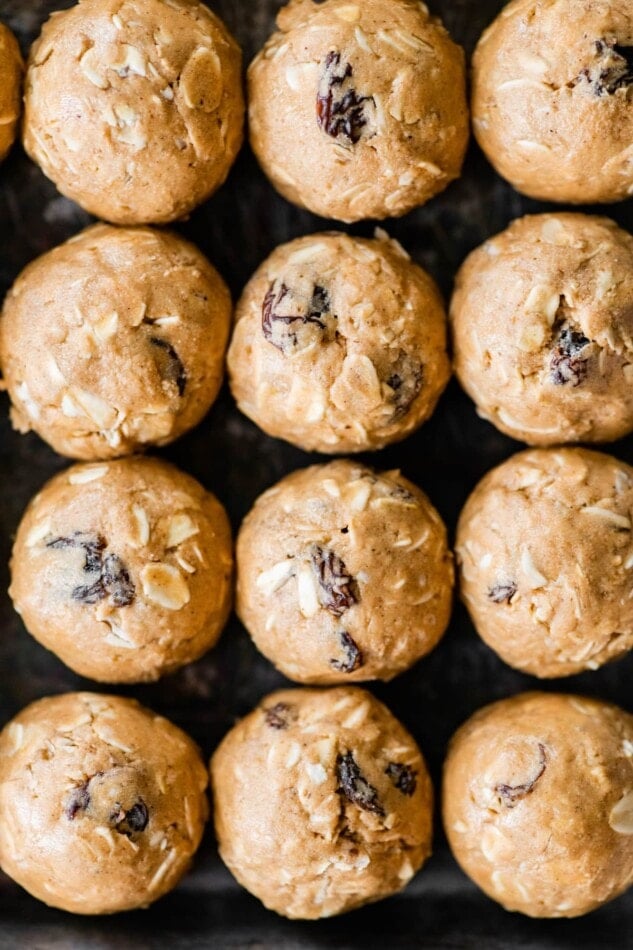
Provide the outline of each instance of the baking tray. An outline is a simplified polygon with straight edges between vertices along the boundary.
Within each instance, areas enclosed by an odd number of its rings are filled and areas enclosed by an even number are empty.
[[[482,895],[456,867],[437,820],[433,857],[402,895],[339,918],[310,923],[288,922],[269,912],[238,886],[219,860],[210,827],[192,872],[176,891],[150,909],[109,918],[80,918],[46,908],[0,874],[0,948],[55,950],[59,948],[169,948],[184,950],[212,947],[303,948],[462,948],[466,950],[550,950],[633,947],[633,891],[584,919],[536,921],[506,912]],[[456,604],[451,627],[435,652],[390,684],[370,686],[418,738],[438,789],[442,758],[453,730],[482,704],[531,688],[560,689],[610,699],[633,711],[633,655],[604,669],[563,680],[541,682],[509,669],[478,639],[462,607]],[[6,594],[11,539],[27,502],[50,476],[67,464],[34,435],[20,436],[9,428],[7,396],[0,396],[0,727],[28,702],[42,696],[80,688],[109,690],[77,677],[27,635]],[[136,698],[172,719],[195,737],[208,757],[226,731],[268,691],[286,682],[255,649],[239,623],[233,618],[216,649],[204,659],[153,685],[110,689]],[[224,188],[176,229],[199,245],[218,267],[236,296],[256,267],[278,243],[334,225],[292,207],[276,195],[245,146]],[[474,144],[467,155],[464,177],[426,207],[385,225],[421,265],[429,269],[448,298],[455,270],[468,252],[519,214],[552,208],[521,197],[497,177]],[[482,474],[521,447],[478,418],[471,403],[452,382],[431,421],[404,443],[362,458],[380,468],[398,468],[425,489],[453,531],[461,505]],[[320,459],[265,436],[236,410],[226,387],[208,417],[195,431],[160,453],[194,475],[225,502],[235,529],[259,493],[288,472]],[[2,297],[25,263],[90,224],[91,218],[57,192],[17,146],[0,170],[0,293]],[[279,0],[211,0],[211,5],[238,38],[247,64],[272,30]],[[431,0],[431,9],[442,17],[454,38],[471,52],[480,33],[503,5],[501,0]],[[72,5],[70,0],[0,0],[0,18],[16,31],[25,52],[51,10]],[[630,201],[602,210],[633,231],[633,208]],[[633,464],[633,437],[608,449]],[[349,227],[351,233],[371,237],[372,223]]]

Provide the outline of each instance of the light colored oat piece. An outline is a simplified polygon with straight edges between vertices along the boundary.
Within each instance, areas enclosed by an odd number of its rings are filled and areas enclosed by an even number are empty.
[[[472,77],[472,109],[474,134],[495,169],[519,191],[537,199],[578,204],[615,202],[633,194],[633,14],[629,0],[598,0],[589,4],[566,0],[512,0],[483,34],[474,54]]]
[[[446,319],[441,296],[432,278],[411,261],[400,245],[378,230],[376,240],[357,239],[335,231],[305,236],[278,247],[253,275],[237,305],[236,321],[228,357],[231,388],[240,409],[266,432],[303,448],[333,454],[377,449],[406,437],[430,417],[449,377],[450,366],[446,351]]]
[[[24,147],[61,192],[98,217],[120,224],[165,223],[182,217],[207,198],[223,183],[242,143],[244,106],[241,82],[241,51],[221,20],[203,4],[189,0],[81,0],[75,6],[52,15],[33,46],[28,60],[25,91]]]
[[[56,475],[30,503],[18,529],[12,555],[10,596],[28,631],[77,673],[96,680],[115,683],[151,681],[199,658],[218,641],[232,603],[232,547],[229,521],[220,502],[192,478],[163,461],[135,457],[102,464],[79,464]]]
[[[0,21],[0,161],[7,155],[15,139],[18,120],[21,112],[21,86],[23,70],[23,62],[18,44],[12,32]]]
[[[575,917],[594,910],[625,891],[633,882],[633,817],[631,811],[633,783],[633,716],[618,707],[598,700],[560,694],[528,692],[479,709],[454,735],[445,760],[443,782],[443,822],[453,854],[463,869],[486,894],[507,909],[535,917]]]
[[[378,473],[354,462],[340,460],[294,472],[262,495],[244,521],[237,542],[238,587],[237,612],[259,648],[287,677],[300,682],[319,684],[394,678],[434,648],[446,629],[452,607],[453,563],[443,522],[424,493],[398,472]]]
[[[175,234],[145,228],[119,229],[99,223],[33,261],[17,279],[6,298],[0,322],[0,365],[12,402],[12,423],[19,432],[35,431],[60,454],[86,460],[113,458],[170,442],[197,424],[210,408],[221,385],[232,308],[229,291],[216,270],[195,247]]]
[[[328,0],[317,5],[309,0],[292,0],[278,13],[276,31],[248,68],[250,143],[265,173],[283,197],[322,216],[349,222],[367,218],[398,217],[431,199],[460,174],[469,134],[463,50],[452,41],[439,19],[432,17],[424,4],[410,0]]]
[[[487,474],[468,499],[459,519],[456,542],[461,596],[482,639],[510,665],[539,677],[559,677],[597,668],[629,651],[633,646],[633,468],[610,456],[580,448],[534,449],[517,454]]]
[[[286,917],[304,919],[326,918],[400,892],[431,854],[433,792],[426,766],[414,739],[381,703],[364,690],[350,686],[324,690],[296,689],[273,693],[229,732],[210,761],[216,831],[221,857],[239,882],[271,909]]]
[[[44,698],[23,709],[0,733],[0,863],[1,869],[34,896],[48,905],[78,914],[106,914],[148,906],[176,886],[198,848],[208,815],[207,774],[197,746],[182,730],[130,699],[84,692]]]
[[[620,438],[633,430],[633,237],[607,218],[567,213],[528,216],[514,221],[508,228],[472,252],[459,271],[450,310],[455,371],[460,383],[475,402],[478,414],[515,439],[539,446],[579,441],[604,442]]]

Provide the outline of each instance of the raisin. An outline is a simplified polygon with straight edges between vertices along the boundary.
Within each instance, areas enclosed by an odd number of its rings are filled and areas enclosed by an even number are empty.
[[[118,833],[127,835],[127,836],[144,831],[149,821],[149,815],[147,807],[142,799],[139,799],[131,808],[126,811],[122,809],[120,805],[116,806],[111,816],[110,822]]]
[[[320,129],[329,136],[350,145],[358,144],[368,125],[368,105],[374,103],[373,97],[359,96],[351,82],[353,74],[351,64],[342,61],[340,52],[330,51],[326,57],[317,95],[316,106],[317,123]]]
[[[110,595],[115,606],[120,607],[131,605],[135,596],[135,587],[122,560],[115,554],[105,554],[108,542],[101,536],[93,536],[86,532],[76,532],[68,537],[59,537],[47,542],[47,547],[54,549],[83,548],[85,556],[83,571],[88,574],[97,575],[91,583],[76,586],[70,594],[73,599],[85,605],[94,605]]]
[[[104,558],[101,579],[106,594],[110,594],[115,605],[119,607],[130,605],[134,599],[135,589],[125,565],[117,555],[109,554]]]
[[[88,807],[90,803],[90,794],[88,788],[89,784],[89,780],[78,786],[72,791],[65,808],[65,815],[69,820],[73,820],[79,812],[85,811]]]
[[[516,786],[512,786],[501,783],[496,786],[495,790],[506,807],[511,808],[515,807],[516,803],[532,792],[536,784],[545,772],[547,764],[547,757],[545,747],[540,743],[538,743],[539,757],[539,768],[533,779],[525,783]]]
[[[348,572],[344,562],[329,548],[323,547],[315,544],[311,546],[310,553],[311,565],[319,583],[319,598],[322,606],[336,616],[341,616],[345,611],[359,601],[356,582]]]
[[[619,46],[616,40],[599,39],[593,44],[598,60],[595,65],[582,70],[579,78],[588,82],[597,96],[613,95],[620,89],[626,89],[633,84],[633,46]]]
[[[335,337],[337,316],[332,312],[330,297],[326,289],[319,285],[314,284],[309,298],[301,296],[293,291],[282,281],[278,291],[273,280],[262,304],[262,330],[266,340],[285,354],[297,352],[310,346],[317,342],[329,342]]]
[[[395,363],[390,366],[390,374],[384,382],[393,390],[392,400],[394,404],[396,417],[404,415],[418,395],[421,389],[423,380],[423,367],[419,362],[401,350]]]
[[[512,581],[506,581],[497,583],[488,589],[487,597],[496,604],[506,603],[510,603],[512,598],[517,592],[518,588],[516,582]]]
[[[347,631],[341,631],[339,635],[345,656],[344,660],[331,659],[330,663],[333,668],[339,672],[346,673],[351,673],[363,665],[363,654],[351,636]]]
[[[385,772],[391,780],[395,788],[402,792],[405,795],[412,796],[416,790],[417,784],[416,776],[417,772],[409,766],[401,763],[390,762],[387,766]]]
[[[290,714],[292,708],[290,704],[280,702],[271,707],[264,709],[266,723],[269,727],[281,730],[288,728],[290,719],[295,718]]]
[[[183,396],[186,388],[187,376],[184,366],[174,347],[168,342],[161,338],[151,336],[150,341],[151,345],[156,348],[156,365],[161,379],[176,387],[180,397]]]
[[[379,799],[378,792],[367,780],[363,775],[351,752],[349,751],[344,754],[339,754],[336,763],[336,771],[339,784],[337,788],[337,792],[344,795],[348,800],[362,809],[384,817],[385,813]]]
[[[570,383],[575,387],[579,386],[585,379],[588,371],[587,361],[590,354],[582,355],[585,348],[590,345],[591,341],[581,333],[566,327],[561,330],[552,353],[550,361],[550,381],[556,385],[564,385]]]

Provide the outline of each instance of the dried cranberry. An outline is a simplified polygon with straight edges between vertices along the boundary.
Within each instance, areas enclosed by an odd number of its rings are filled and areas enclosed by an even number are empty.
[[[85,556],[83,571],[91,575],[97,575],[91,583],[77,586],[70,592],[73,599],[85,605],[94,605],[110,595],[115,606],[120,607],[131,605],[135,596],[135,587],[123,562],[116,554],[105,554],[108,542],[101,536],[92,536],[87,532],[79,532],[67,537],[59,537],[47,542],[47,547],[54,549],[83,548]]]
[[[311,565],[319,583],[319,597],[321,604],[335,616],[341,616],[345,611],[359,601],[356,582],[349,573],[343,561],[331,549],[315,544],[310,549]]]
[[[583,355],[583,351],[591,344],[590,340],[581,333],[565,327],[560,332],[550,359],[550,381],[556,385],[563,385],[570,383],[575,387],[581,384],[585,378],[588,370],[587,362],[589,354]]]
[[[504,581],[496,584],[489,588],[487,596],[493,602],[498,604],[505,603],[510,603],[512,598],[517,592],[518,588],[516,582],[512,581]]]
[[[359,142],[368,124],[367,108],[369,103],[373,103],[373,98],[368,96],[359,96],[352,84],[353,69],[348,62],[342,62],[340,52],[330,51],[326,57],[320,81],[316,104],[317,122],[321,130],[331,137],[352,145]]]
[[[384,382],[394,391],[392,399],[395,406],[395,415],[400,416],[404,415],[418,395],[421,389],[423,380],[423,368],[421,363],[401,350],[396,361],[390,368],[390,374]]]
[[[309,298],[302,297],[293,291],[282,281],[278,290],[273,280],[262,304],[262,330],[266,340],[286,355],[306,348],[316,342],[327,342],[335,337],[337,316],[332,311],[330,298],[326,289],[319,285],[314,285]]]
[[[385,770],[385,772],[391,780],[395,788],[402,792],[405,795],[412,796],[416,790],[417,784],[416,776],[417,772],[409,766],[401,763],[390,762]]]
[[[545,747],[540,743],[538,743],[539,757],[539,765],[538,770],[533,779],[523,784],[512,786],[502,783],[496,785],[495,790],[500,797],[504,805],[509,808],[513,808],[519,800],[525,798],[528,794],[532,792],[536,784],[545,772],[547,764],[547,757]]]
[[[174,347],[168,342],[158,337],[151,336],[150,341],[151,345],[157,350],[156,355],[156,364],[161,379],[176,387],[180,397],[182,397],[186,389],[187,375],[183,364]]]
[[[290,704],[279,702],[273,706],[264,709],[266,723],[269,727],[281,730],[288,728],[290,720],[295,717],[291,713],[292,708]]]
[[[335,659],[331,659],[330,663],[333,668],[339,672],[346,673],[351,673],[363,665],[363,654],[351,636],[347,631],[341,631],[339,635],[345,656],[344,660]]]
[[[337,792],[344,795],[348,800],[362,809],[384,817],[385,812],[380,802],[377,790],[371,785],[363,775],[351,752],[349,751],[344,754],[339,754],[336,763],[336,771],[339,784],[337,788]]]

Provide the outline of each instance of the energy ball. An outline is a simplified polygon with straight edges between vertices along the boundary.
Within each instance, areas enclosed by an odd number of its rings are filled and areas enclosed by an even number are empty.
[[[149,681],[197,659],[217,642],[231,607],[232,554],[231,533],[226,513],[217,499],[192,478],[164,462],[154,459],[132,458],[101,464],[76,465],[54,477],[31,502],[17,531],[11,565],[12,580],[9,593],[29,632],[78,674],[108,683]]]
[[[185,216],[223,183],[242,143],[244,104],[241,83],[241,51],[220,19],[201,3],[190,0],[82,0],[70,9],[52,14],[32,48],[26,74],[24,138],[25,149],[62,193],[96,216],[120,224],[165,223]]]
[[[14,428],[23,433],[33,429],[60,454],[83,460],[105,459],[125,455],[152,445],[166,445],[199,423],[214,401],[222,382],[224,353],[228,337],[232,310],[229,291],[218,273],[195,247],[175,234],[148,229],[120,229],[97,224],[35,260],[20,275],[7,296],[0,322],[0,364],[13,406],[11,415]]]
[[[382,704],[366,691],[349,686],[324,690],[296,689],[273,693],[228,733],[211,760],[216,832],[221,857],[239,882],[268,908],[289,918],[310,919],[334,916],[399,892],[431,854],[432,822],[432,789],[426,766],[414,739]]]
[[[293,0],[277,14],[278,29],[249,67],[249,117],[251,145],[266,175],[285,198],[322,216],[349,222],[365,219],[400,216],[444,190],[460,173],[469,134],[463,50],[452,41],[439,19],[432,17],[424,4],[410,0],[325,0]]]
[[[581,441],[602,442],[618,439],[633,430],[633,238],[608,219],[577,214],[559,213],[524,217],[471,253],[459,271],[450,311],[453,337],[454,367],[460,383],[475,402],[479,414],[509,436],[538,446]]]
[[[188,867],[199,844],[209,809],[206,797],[207,774],[197,746],[179,728],[129,699],[83,692],[45,698],[28,706],[0,733],[0,865],[3,871],[38,899],[51,906],[79,914],[106,914],[148,906],[176,886]]]
[[[566,695],[533,692],[496,702],[480,710],[457,731],[451,742],[444,768],[443,797],[444,826],[454,855],[464,871],[486,894],[507,909],[535,917],[573,917],[587,913],[623,893],[633,882],[633,715],[602,701]]]
[[[5,158],[15,138],[17,124],[21,110],[21,87],[23,67],[23,63],[18,44],[13,34],[5,25],[0,22],[0,161]]]
[[[461,594],[480,636],[504,661],[521,670],[540,677],[559,677],[597,668],[633,648],[633,601],[630,596],[633,577],[633,468],[609,456],[579,448],[534,449],[517,454],[487,474],[471,494],[460,516],[456,544],[460,575]]]
[[[479,144],[496,170],[520,192],[541,200],[582,204],[614,202],[633,194],[631,90],[633,86],[633,22],[629,0],[601,0],[589,3],[563,0],[516,0],[508,4],[481,37],[473,58],[472,97],[473,128]]]
[[[444,524],[425,494],[397,471],[379,474],[364,466],[341,460],[295,472],[261,495],[241,527],[237,547],[238,579],[237,612],[259,648],[289,679],[316,684],[393,678],[433,649],[448,625],[452,605],[453,563]]]
[[[430,417],[451,373],[446,350],[446,318],[442,300],[433,279],[412,261],[397,242],[387,239],[367,240],[330,232],[303,237],[278,247],[259,268],[246,287],[237,306],[235,326],[228,357],[231,388],[240,409],[264,431],[307,450],[334,454],[378,449],[406,437]]]

